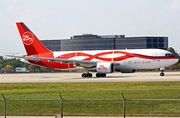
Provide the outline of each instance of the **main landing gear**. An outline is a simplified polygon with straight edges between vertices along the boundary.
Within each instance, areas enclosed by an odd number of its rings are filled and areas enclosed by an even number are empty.
[[[92,73],[83,73],[82,76],[83,78],[88,77],[86,78],[91,78],[92,77]],[[104,73],[98,73],[97,72],[96,77],[106,77],[106,74]]]
[[[104,73],[98,73],[97,72],[96,77],[106,77],[106,74]]]
[[[86,77],[91,78],[92,77],[92,73],[83,73],[82,76],[84,79]]]

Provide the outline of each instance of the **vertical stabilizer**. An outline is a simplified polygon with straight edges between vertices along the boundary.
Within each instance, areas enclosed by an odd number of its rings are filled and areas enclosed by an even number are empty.
[[[33,32],[29,30],[23,22],[17,22],[16,24],[17,26],[22,40],[28,56],[33,55],[35,55],[45,53],[52,52],[48,50],[39,40],[34,34]]]

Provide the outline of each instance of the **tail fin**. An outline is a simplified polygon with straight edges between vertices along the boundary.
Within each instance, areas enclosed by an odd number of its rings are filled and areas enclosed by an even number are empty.
[[[44,53],[52,52],[48,50],[39,40],[33,33],[33,32],[30,31],[23,22],[17,22],[16,24],[18,28],[20,35],[24,44],[24,46],[28,55],[28,56],[33,55]]]

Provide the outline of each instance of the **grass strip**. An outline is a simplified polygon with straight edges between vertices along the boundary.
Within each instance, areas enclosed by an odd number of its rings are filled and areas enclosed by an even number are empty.
[[[180,93],[179,95],[180,87],[180,82],[98,82],[90,83],[34,83],[0,84],[0,92],[8,99],[60,99],[59,92],[62,94],[63,99],[122,99],[121,93],[123,93],[126,99],[180,99]],[[122,116],[123,112],[123,105],[122,101],[63,101],[64,111],[64,115],[74,115],[97,116]],[[129,116],[180,116],[180,103],[177,101],[127,101],[126,106],[126,115]],[[43,116],[51,115],[60,114],[60,101],[7,101],[7,115],[45,115]],[[3,115],[4,111],[4,101],[0,101],[0,115]],[[3,99],[2,96],[0,99]]]

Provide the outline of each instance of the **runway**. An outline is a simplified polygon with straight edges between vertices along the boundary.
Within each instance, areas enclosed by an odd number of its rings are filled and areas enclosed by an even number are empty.
[[[90,78],[82,78],[81,75],[83,73],[26,73],[8,74],[0,74],[0,83],[38,83],[57,82],[136,82],[143,81],[141,82],[156,81],[180,81],[180,72],[165,72],[165,76],[160,76],[159,73],[161,72],[146,72],[128,73],[116,73],[118,72],[111,74],[107,74],[107,76],[106,78],[102,77],[98,78],[94,77]],[[95,76],[95,73],[92,74]]]

